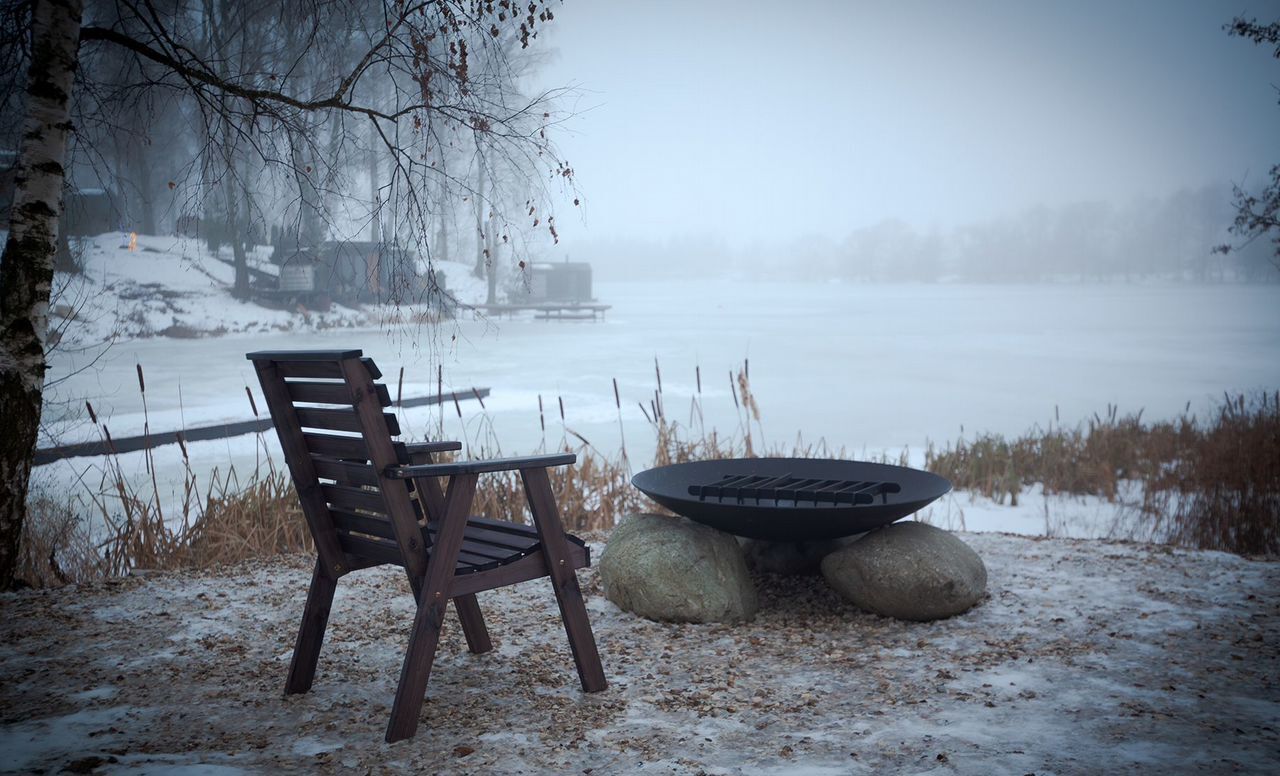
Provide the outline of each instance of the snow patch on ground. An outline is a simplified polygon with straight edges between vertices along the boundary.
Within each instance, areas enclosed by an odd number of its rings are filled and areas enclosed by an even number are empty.
[[[414,612],[403,572],[386,567],[352,574],[340,582],[316,682],[306,695],[283,697],[281,690],[310,572],[311,559],[291,556],[207,572],[185,572],[0,596],[0,683],[8,693],[0,717],[1,770],[54,772],[91,757],[120,772],[398,771],[507,773],[650,771],[690,773],[924,773],[1276,772],[1280,767],[1280,563],[1149,545],[961,533],[989,566],[989,598],[967,614],[934,623],[906,623],[861,613],[838,597],[820,578],[758,577],[762,612],[748,625],[658,624],[635,618],[603,599],[594,568],[580,573],[610,687],[593,696],[581,693],[546,580],[480,595],[496,650],[470,656],[452,614],[437,657],[418,736],[391,746],[381,741]]]
[[[1159,542],[1167,539],[1159,522],[1141,512],[1143,490],[1140,481],[1125,481],[1120,484],[1116,498],[1111,500],[1101,496],[1046,492],[1042,484],[1037,482],[1022,488],[1016,499],[994,500],[976,492],[965,490],[953,491],[919,512],[914,518],[947,530],[977,532],[1000,532],[1034,536],[1087,539],[1106,538]],[[923,457],[910,465],[924,469]]]

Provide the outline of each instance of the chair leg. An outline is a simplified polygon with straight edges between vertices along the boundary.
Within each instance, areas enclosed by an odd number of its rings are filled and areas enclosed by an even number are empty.
[[[479,654],[487,652],[493,648],[475,593],[456,597],[453,600],[468,646],[469,651],[474,654]]]
[[[582,687],[587,693],[605,690],[607,684],[576,575],[568,561],[568,546],[546,470],[541,468],[521,470],[527,497],[547,563],[549,573]]]
[[[608,687],[576,575],[571,569],[565,569],[563,575],[551,574],[552,584],[556,594],[565,629],[583,690],[588,693],[602,691]]]
[[[492,645],[475,594],[453,598],[454,603],[470,652],[477,654],[491,651]],[[412,481],[420,499],[428,516],[443,515],[445,497],[438,480],[429,476]],[[414,464],[429,464],[433,462],[433,455],[418,453],[411,459]]]
[[[418,598],[417,610],[385,738],[388,743],[410,738],[415,734],[449,598],[448,594],[465,529],[466,520],[474,495],[476,474],[458,474],[450,482],[436,543],[432,547],[425,580]]]
[[[445,608],[444,600],[438,602],[424,600],[418,608],[395,697],[385,740],[389,743],[410,738],[415,734],[429,676],[439,639]]]
[[[324,574],[322,564],[317,560],[291,662],[285,690],[286,694],[306,693],[312,684],[337,582]]]

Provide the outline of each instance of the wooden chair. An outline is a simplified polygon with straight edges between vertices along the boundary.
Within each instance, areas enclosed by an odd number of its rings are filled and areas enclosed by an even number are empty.
[[[383,410],[392,403],[377,367],[358,350],[259,352],[246,354],[253,362],[318,554],[286,685],[286,694],[307,692],[312,683],[337,581],[352,571],[385,563],[403,566],[418,604],[386,734],[388,743],[412,737],[415,732],[448,601],[453,600],[470,652],[483,653],[492,647],[476,597],[478,592],[545,576],[551,579],[583,690],[602,691],[607,685],[574,570],[590,565],[589,551],[581,540],[564,532],[546,469],[574,463],[576,456],[567,454],[431,464],[432,453],[461,449],[458,442],[407,444],[393,439],[400,433],[396,416]],[[479,473],[519,470],[535,525],[469,516]]]

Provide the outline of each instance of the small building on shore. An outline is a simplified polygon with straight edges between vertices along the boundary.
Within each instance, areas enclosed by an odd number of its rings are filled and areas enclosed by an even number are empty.
[[[415,252],[398,245],[380,242],[335,240],[322,243],[314,250],[301,249],[294,243],[282,240],[276,244],[272,260],[279,268],[276,295],[289,298],[308,299],[325,299],[347,303],[426,304],[441,308],[448,306],[444,274],[438,271],[423,273]]]
[[[511,301],[532,304],[550,303],[579,304],[593,302],[592,269],[588,262],[536,262],[528,265],[527,285],[522,283]]]

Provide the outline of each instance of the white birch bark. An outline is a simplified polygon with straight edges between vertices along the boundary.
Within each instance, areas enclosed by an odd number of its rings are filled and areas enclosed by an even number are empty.
[[[45,372],[45,346],[59,222],[62,209],[62,190],[71,93],[77,61],[83,0],[36,0],[33,10],[31,60],[25,94],[25,114],[8,236],[0,263],[0,416],[5,427],[0,436],[0,590],[14,585],[33,452],[37,440]]]

